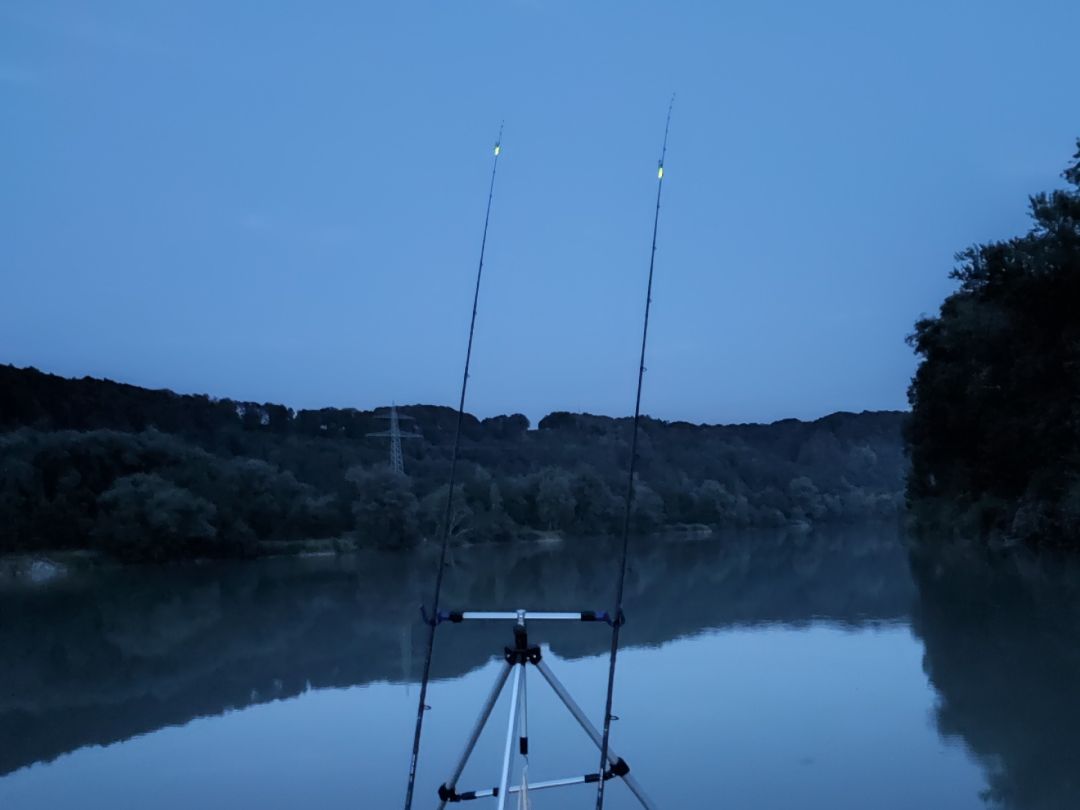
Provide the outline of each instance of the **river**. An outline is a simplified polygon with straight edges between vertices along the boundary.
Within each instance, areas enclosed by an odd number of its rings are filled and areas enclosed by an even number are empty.
[[[1080,808],[1080,576],[1074,563],[965,554],[911,555],[897,527],[875,525],[801,533],[755,532],[702,539],[654,538],[635,540],[617,682],[612,744],[659,807],[830,810],[999,807],[1033,810]],[[38,583],[7,580],[0,588],[0,809],[123,808],[394,808],[403,796],[425,639],[417,606],[429,597],[435,559],[425,551],[154,567],[91,567]],[[456,549],[447,575],[446,606],[474,609],[602,610],[610,606],[616,561],[608,541],[571,538],[560,543]],[[415,807],[430,808],[497,673],[511,631],[505,623],[442,624],[438,635]],[[531,623],[545,660],[597,724],[602,711],[610,630],[601,623]],[[529,780],[533,782],[596,770],[596,749],[538,676],[529,671]],[[461,790],[495,785],[506,720],[505,695],[459,784]],[[532,808],[592,808],[593,785],[530,793]],[[618,779],[606,791],[610,810],[639,806]]]

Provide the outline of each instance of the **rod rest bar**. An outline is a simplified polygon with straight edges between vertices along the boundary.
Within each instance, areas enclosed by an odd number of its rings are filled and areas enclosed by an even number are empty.
[[[441,802],[454,803],[484,798],[493,798],[499,796],[499,787],[459,792],[453,787],[442,784],[437,791]],[[600,773],[591,773],[580,776],[535,783],[528,785],[529,791],[534,791],[549,788],[595,783],[600,781]],[[610,768],[604,774],[604,781],[623,775]],[[515,785],[508,788],[507,793],[511,794],[520,792],[521,788]]]
[[[457,623],[473,620],[501,620],[518,621],[522,619],[575,621],[586,622],[603,622],[611,626],[625,624],[625,615],[620,611],[617,618],[613,620],[609,612],[592,610],[559,612],[553,611],[454,611],[438,610],[433,617],[428,614],[425,605],[420,605],[420,611],[424,624],[435,625],[445,622]]]

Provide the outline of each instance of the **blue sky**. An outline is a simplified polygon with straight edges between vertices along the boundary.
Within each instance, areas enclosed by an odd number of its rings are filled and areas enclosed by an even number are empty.
[[[977,241],[1007,237],[1027,228],[1026,194],[1055,186],[1080,134],[1075,33],[1080,27],[1080,5],[1072,0],[1013,2],[504,2],[67,2],[0,0],[0,362],[241,399],[367,408],[387,402],[456,404],[492,146],[500,121],[507,122],[491,227],[468,408],[481,416],[520,410],[535,419],[556,408],[620,415],[631,412],[658,153],[668,97],[677,90],[665,186],[644,410],[660,418],[710,422],[811,418],[835,411],[902,407],[915,360],[902,338],[949,292],[953,252]]]

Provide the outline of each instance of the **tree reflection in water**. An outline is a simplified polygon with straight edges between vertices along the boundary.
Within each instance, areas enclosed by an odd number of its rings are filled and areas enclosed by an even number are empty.
[[[96,570],[75,574],[47,586],[0,587],[0,645],[6,660],[0,675],[0,774],[91,744],[106,744],[203,716],[298,694],[307,689],[414,680],[420,671],[421,635],[418,607],[429,595],[433,556],[422,554],[385,554]],[[628,577],[626,645],[654,645],[712,628],[763,623],[804,624],[816,619],[848,624],[905,621],[912,596],[904,552],[891,528],[819,536],[762,532],[700,541],[643,540]],[[489,608],[606,609],[611,601],[613,558],[606,542],[579,538],[559,544],[460,548],[447,581],[446,604]],[[489,662],[504,640],[489,626],[468,624],[446,628],[456,642],[438,647],[434,665],[435,678],[457,677]],[[564,659],[604,652],[607,633],[548,626],[534,633]]]
[[[423,644],[417,606],[429,596],[434,556],[424,552],[138,568],[95,569],[37,586],[0,584],[0,774],[92,744],[107,744],[204,716],[300,694],[306,690],[416,680]],[[770,625],[800,627],[823,623],[849,628],[910,624],[925,647],[924,668],[939,697],[935,720],[941,735],[963,741],[986,770],[987,805],[1022,810],[1080,807],[1080,564],[1046,558],[1039,561],[957,553],[910,553],[896,528],[877,526],[815,534],[751,533],[700,540],[642,539],[628,578],[626,645],[650,646],[716,629]],[[610,548],[603,542],[578,538],[559,544],[458,548],[447,581],[447,607],[577,609],[610,607],[614,563]],[[505,627],[471,623],[443,628],[455,641],[436,646],[435,678],[458,677],[486,665],[501,648]],[[534,626],[534,634],[564,660],[604,654],[608,634],[558,624]]]
[[[989,806],[1023,810],[1058,810],[1080,807],[1080,561],[1046,554],[1037,559],[1021,555],[1002,556],[955,551],[912,554],[912,570],[919,591],[912,626],[925,645],[924,668],[940,699],[935,718],[941,735],[961,738],[984,765],[989,786],[984,796]]]

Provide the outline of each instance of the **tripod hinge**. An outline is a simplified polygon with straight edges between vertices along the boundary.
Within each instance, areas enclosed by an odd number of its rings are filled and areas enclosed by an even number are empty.
[[[523,664],[528,663],[537,664],[541,659],[541,648],[537,645],[525,647],[504,647],[504,659],[511,664]]]
[[[446,802],[454,802],[459,801],[457,792],[454,787],[449,787],[444,783],[439,786],[438,791],[438,795],[441,801]]]

